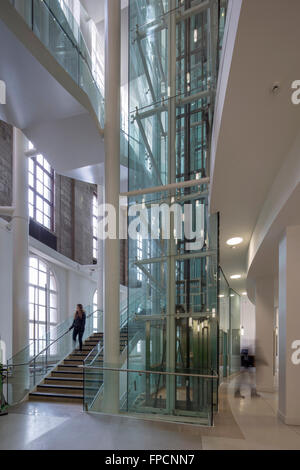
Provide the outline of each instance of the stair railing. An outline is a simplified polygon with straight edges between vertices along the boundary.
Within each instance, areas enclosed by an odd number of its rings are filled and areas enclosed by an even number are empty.
[[[48,335],[44,340],[38,340],[38,347],[41,344],[47,344],[42,348],[38,348],[38,353],[33,358],[31,353],[34,349],[32,343],[26,348],[11,358],[7,363],[7,402],[11,405],[19,403],[26,398],[27,395],[59,364],[73,351],[74,347],[72,336],[70,330],[74,317],[72,316],[56,328],[50,334],[50,340]],[[103,314],[101,311],[87,307],[85,310],[91,312],[86,315],[86,321],[85,336],[89,337],[95,332],[94,327],[94,323],[96,318],[99,325]],[[56,333],[57,338],[52,337]]]

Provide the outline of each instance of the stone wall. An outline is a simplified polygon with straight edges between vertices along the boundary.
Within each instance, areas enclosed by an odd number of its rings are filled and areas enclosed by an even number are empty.
[[[12,203],[12,136],[12,127],[8,125],[2,121],[0,121],[0,206],[10,206]]]

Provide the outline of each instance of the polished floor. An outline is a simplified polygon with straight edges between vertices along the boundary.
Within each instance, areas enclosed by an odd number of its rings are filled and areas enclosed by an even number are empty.
[[[149,421],[124,417],[119,417],[85,414],[78,405],[28,402],[10,410],[9,416],[0,417],[0,449],[53,450],[71,449],[88,450],[94,449],[125,450],[141,449],[146,450],[227,450],[300,449],[300,427],[285,426],[276,416],[277,400],[276,394],[262,394],[258,397],[251,396],[251,385],[254,381],[254,375],[246,372],[222,385],[220,395],[220,410],[215,419],[215,427],[209,428],[187,425]],[[240,388],[240,394],[235,392]]]

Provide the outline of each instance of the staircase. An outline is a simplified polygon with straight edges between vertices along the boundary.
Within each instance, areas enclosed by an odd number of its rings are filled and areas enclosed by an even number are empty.
[[[63,362],[59,364],[43,382],[37,386],[35,391],[29,394],[29,401],[35,401],[62,402],[75,403],[83,405],[84,395],[84,371],[80,368],[84,363],[84,361],[93,349],[97,346],[99,342],[103,342],[103,333],[95,333],[83,342],[83,350],[81,353],[78,348],[70,354]],[[89,371],[89,377],[88,381],[91,394],[95,395],[99,388],[99,376],[102,372],[95,370],[95,382],[93,387],[92,371]],[[127,345],[127,337],[126,333],[121,332],[120,345],[120,354]],[[103,352],[96,359],[95,366],[101,366],[103,363]]]

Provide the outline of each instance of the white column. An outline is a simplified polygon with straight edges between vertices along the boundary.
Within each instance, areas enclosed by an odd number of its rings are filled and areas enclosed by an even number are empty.
[[[104,252],[105,254],[104,247],[104,242],[102,234],[98,233],[98,252],[97,267],[98,271],[97,282],[97,290],[98,294],[97,303],[97,307],[100,312],[104,312]],[[101,207],[104,203],[104,188],[102,185],[98,185],[97,196],[98,205],[99,211],[99,219],[103,212]],[[101,314],[100,318],[100,322],[98,325],[98,331],[103,333],[104,324],[103,317]]]
[[[281,419],[288,425],[300,425],[300,402],[299,398],[300,382],[300,349],[299,345],[300,337],[299,291],[300,248],[300,226],[287,227],[286,233],[279,246],[279,410],[278,412]]]
[[[106,113],[105,136],[105,203],[115,207],[117,220],[116,227],[117,238],[119,231],[119,206],[120,184],[120,82],[121,60],[120,47],[121,9],[120,0],[105,0],[105,107]],[[120,243],[118,238],[114,240],[107,239],[105,243],[105,267],[104,284],[105,288],[104,309],[104,361],[106,365],[119,367],[120,357]],[[106,412],[119,413],[119,381],[116,373],[106,373],[104,377],[104,408]]]
[[[256,379],[257,391],[266,392],[274,392],[274,282],[273,278],[263,278],[256,281],[256,349],[255,353],[256,357]]]
[[[28,264],[29,242],[29,227],[28,204],[28,161],[25,155],[25,151],[26,139],[23,133],[18,129],[14,127],[13,134],[13,205],[15,209],[12,221],[13,245],[13,353],[15,354],[28,345],[29,325],[28,286]]]

